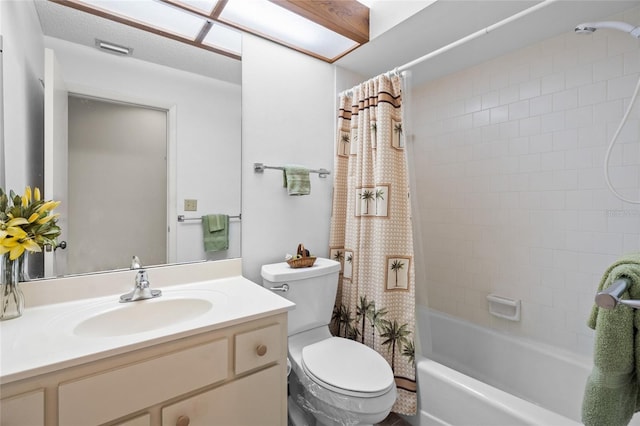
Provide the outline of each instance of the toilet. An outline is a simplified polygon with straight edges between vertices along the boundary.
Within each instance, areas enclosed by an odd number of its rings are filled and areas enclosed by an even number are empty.
[[[379,354],[370,348],[353,340],[332,336],[329,330],[337,289],[340,263],[319,257],[312,267],[293,269],[285,262],[263,265],[261,272],[264,286],[292,301],[297,305],[288,315],[288,355],[291,368],[289,379],[289,422],[294,425],[370,425],[380,422],[386,418],[396,400],[396,390],[393,373],[387,361]]]

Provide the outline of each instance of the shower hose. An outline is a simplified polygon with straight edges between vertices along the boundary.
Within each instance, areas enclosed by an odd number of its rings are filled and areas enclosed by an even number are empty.
[[[611,153],[622,129],[626,123],[637,98],[640,88],[640,76],[629,104],[623,117],[611,140],[606,152],[604,163],[604,171],[606,184],[612,193],[619,199],[625,202],[635,204],[640,204],[640,200],[633,200],[626,198],[617,192],[613,186],[609,174],[609,162]]]

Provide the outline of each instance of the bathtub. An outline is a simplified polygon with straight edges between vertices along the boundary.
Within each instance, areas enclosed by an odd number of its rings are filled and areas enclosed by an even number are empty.
[[[419,415],[409,421],[420,426],[443,425],[494,425],[505,426],[528,425],[580,425],[580,413],[584,386],[592,366],[589,358],[501,333],[434,311],[422,306],[417,306],[420,339],[423,344],[424,356],[416,360],[419,402]]]

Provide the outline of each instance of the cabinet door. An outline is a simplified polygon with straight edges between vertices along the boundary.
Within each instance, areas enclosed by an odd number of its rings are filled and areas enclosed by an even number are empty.
[[[44,426],[44,389],[0,400],[0,424],[3,426],[22,426],[26,425],[33,426]]]
[[[278,364],[269,368],[174,404],[162,408],[162,426],[169,426],[257,426],[279,426],[286,425],[286,413],[282,409],[282,401],[287,396],[281,385],[283,370]],[[177,423],[180,418],[182,423]]]

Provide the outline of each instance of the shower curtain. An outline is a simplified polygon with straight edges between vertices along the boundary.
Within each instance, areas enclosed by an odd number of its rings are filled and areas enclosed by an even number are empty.
[[[331,325],[333,334],[359,341],[379,352],[389,363],[394,373],[399,396],[392,411],[410,415],[416,412],[415,353],[415,282],[409,185],[402,117],[402,81],[400,75],[381,75],[357,86],[340,97],[334,170],[334,188],[330,242],[330,256],[341,263],[340,281]]]

